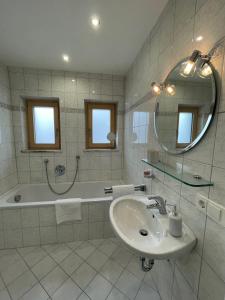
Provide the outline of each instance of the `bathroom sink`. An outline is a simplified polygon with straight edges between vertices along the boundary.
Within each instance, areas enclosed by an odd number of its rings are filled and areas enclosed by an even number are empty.
[[[164,259],[175,258],[183,256],[191,251],[195,247],[197,240],[192,231],[183,223],[183,232],[182,237],[176,238],[171,235],[168,230],[169,226],[169,222],[168,215],[160,215],[157,209],[147,209],[146,205],[150,203],[146,196],[128,195],[127,196],[123,196],[116,199],[111,203],[110,210],[110,220],[115,232],[122,241],[133,250],[134,250],[139,254],[147,257],[151,259]]]

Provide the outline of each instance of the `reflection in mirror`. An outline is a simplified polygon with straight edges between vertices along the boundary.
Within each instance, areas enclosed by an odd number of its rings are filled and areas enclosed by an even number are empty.
[[[158,140],[164,150],[174,154],[186,152],[199,142],[202,137],[211,123],[216,103],[216,91],[215,80],[211,65],[206,63],[206,68],[204,71],[196,67],[194,73],[189,76],[183,76],[182,73],[184,61],[182,61],[170,72],[164,83],[165,87],[157,98],[157,102],[155,116],[155,129]],[[167,86],[174,86],[174,92],[170,93],[169,94]],[[203,71],[205,76],[201,76]]]

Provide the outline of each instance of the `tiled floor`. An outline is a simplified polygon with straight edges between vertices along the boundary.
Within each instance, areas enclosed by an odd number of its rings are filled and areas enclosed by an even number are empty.
[[[139,262],[137,258],[115,239],[110,239],[92,240],[84,242],[76,242],[64,244],[48,245],[40,247],[31,247],[0,251],[0,300],[16,299],[31,300],[45,300],[49,299],[60,300],[106,300],[126,300],[130,299],[143,300],[161,300],[156,290],[150,273],[145,273],[140,270]]]

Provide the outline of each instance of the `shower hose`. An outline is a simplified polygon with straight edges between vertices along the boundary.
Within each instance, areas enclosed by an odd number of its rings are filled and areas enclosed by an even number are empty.
[[[63,192],[58,192],[54,190],[49,180],[48,169],[48,165],[49,161],[47,158],[44,162],[45,164],[45,168],[47,180],[48,185],[51,191],[55,194],[59,195],[63,195],[69,192],[74,185],[75,182],[78,174],[79,168],[79,162],[80,156],[76,156],[76,169],[74,177],[72,182],[70,186]]]

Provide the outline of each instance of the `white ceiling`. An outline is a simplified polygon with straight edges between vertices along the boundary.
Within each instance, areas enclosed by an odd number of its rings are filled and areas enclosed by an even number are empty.
[[[0,0],[0,60],[9,65],[55,69],[74,70],[84,72],[109,73],[124,74],[128,69],[138,52],[142,44],[159,16],[167,1],[168,0]],[[97,14],[100,17],[101,23],[99,30],[94,30],[90,24],[90,17]],[[71,60],[68,64],[63,62],[61,56],[64,52],[70,56]]]

